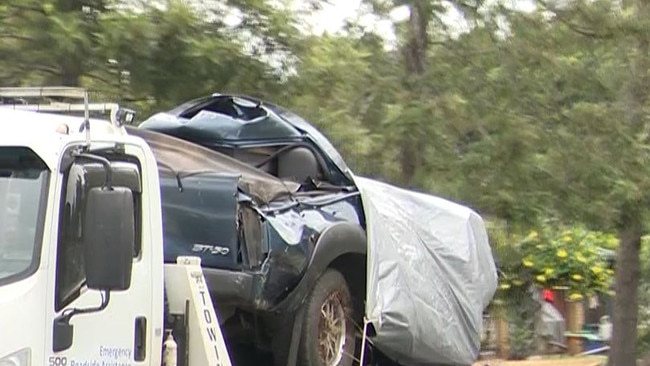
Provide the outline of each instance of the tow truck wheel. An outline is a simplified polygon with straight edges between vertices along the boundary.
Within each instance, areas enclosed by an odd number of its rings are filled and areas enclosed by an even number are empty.
[[[355,347],[352,297],[346,281],[341,273],[333,269],[327,269],[316,283],[305,304],[305,314],[303,326],[303,337],[300,345],[299,360],[299,366],[351,366],[355,355]]]

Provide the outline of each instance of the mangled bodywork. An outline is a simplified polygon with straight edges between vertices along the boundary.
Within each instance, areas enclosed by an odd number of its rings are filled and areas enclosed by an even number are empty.
[[[496,272],[483,222],[477,214],[467,208],[429,195],[419,194],[367,179],[355,177],[336,150],[322,134],[302,118],[280,107],[251,98],[216,94],[185,103],[169,111],[157,114],[129,132],[140,136],[148,142],[159,162],[164,221],[165,259],[173,262],[178,255],[199,255],[222,321],[237,319],[234,323],[248,323],[257,338],[260,334],[257,317],[267,314],[293,314],[302,304],[321,273],[332,266],[344,274],[354,295],[359,322],[363,316],[370,322],[376,346],[388,355],[406,365],[446,363],[460,364],[477,356],[481,330],[482,313],[496,290]],[[225,327],[227,337],[235,337],[242,326],[235,326],[236,330]],[[272,325],[266,338],[278,338]]]
[[[145,138],[158,160],[162,197],[166,261],[175,261],[177,256],[192,254],[201,257],[208,281],[219,282],[212,294],[222,301],[216,301],[227,313],[229,306],[261,310],[271,309],[287,296],[305,272],[319,234],[325,229],[340,222],[362,225],[359,192],[327,192],[312,190],[310,194],[301,190],[301,185],[294,182],[284,181],[235,159],[217,152],[177,138],[143,129],[130,128],[129,133]]]

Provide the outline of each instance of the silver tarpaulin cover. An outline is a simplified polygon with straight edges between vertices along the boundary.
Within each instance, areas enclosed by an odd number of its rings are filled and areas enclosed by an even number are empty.
[[[492,299],[497,287],[497,273],[483,220],[478,214],[464,206],[433,196],[406,190],[366,178],[355,177],[362,195],[368,228],[368,287],[366,307],[366,317],[377,335],[372,338],[373,345],[402,365],[471,365],[479,355],[483,311]]]

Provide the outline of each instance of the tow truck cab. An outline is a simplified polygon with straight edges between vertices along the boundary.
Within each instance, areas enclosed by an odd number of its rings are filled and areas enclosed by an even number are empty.
[[[2,329],[0,348],[0,365],[24,366],[37,365],[76,366],[107,365],[160,365],[163,336],[163,260],[161,207],[157,165],[151,150],[142,139],[126,134],[120,124],[85,118],[0,108],[0,119],[4,132],[0,137],[0,267],[0,322]],[[79,90],[67,88],[42,89],[38,91],[42,96],[48,92],[58,95],[79,96]]]

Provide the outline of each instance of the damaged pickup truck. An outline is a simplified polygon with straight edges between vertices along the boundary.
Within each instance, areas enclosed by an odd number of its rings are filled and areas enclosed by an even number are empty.
[[[203,268],[228,344],[253,343],[257,348],[272,351],[277,364],[286,365],[292,353],[300,366],[349,366],[359,357],[361,336],[365,318],[369,335],[376,337],[374,344],[387,346],[381,351],[404,364],[461,363],[478,355],[482,312],[496,290],[496,272],[482,221],[473,211],[444,200],[428,201],[431,197],[354,176],[332,144],[308,122],[282,107],[244,96],[214,94],[187,102],[171,110],[153,115],[138,126],[127,131],[146,140],[157,158],[162,190],[165,260],[173,263],[179,255],[200,255]],[[449,321],[456,321],[457,331],[449,331]],[[406,278],[422,288],[411,290]],[[424,207],[423,217],[411,216]],[[406,276],[417,268],[417,278]],[[436,326],[443,334],[429,331]],[[428,324],[416,324],[419,317]]]

